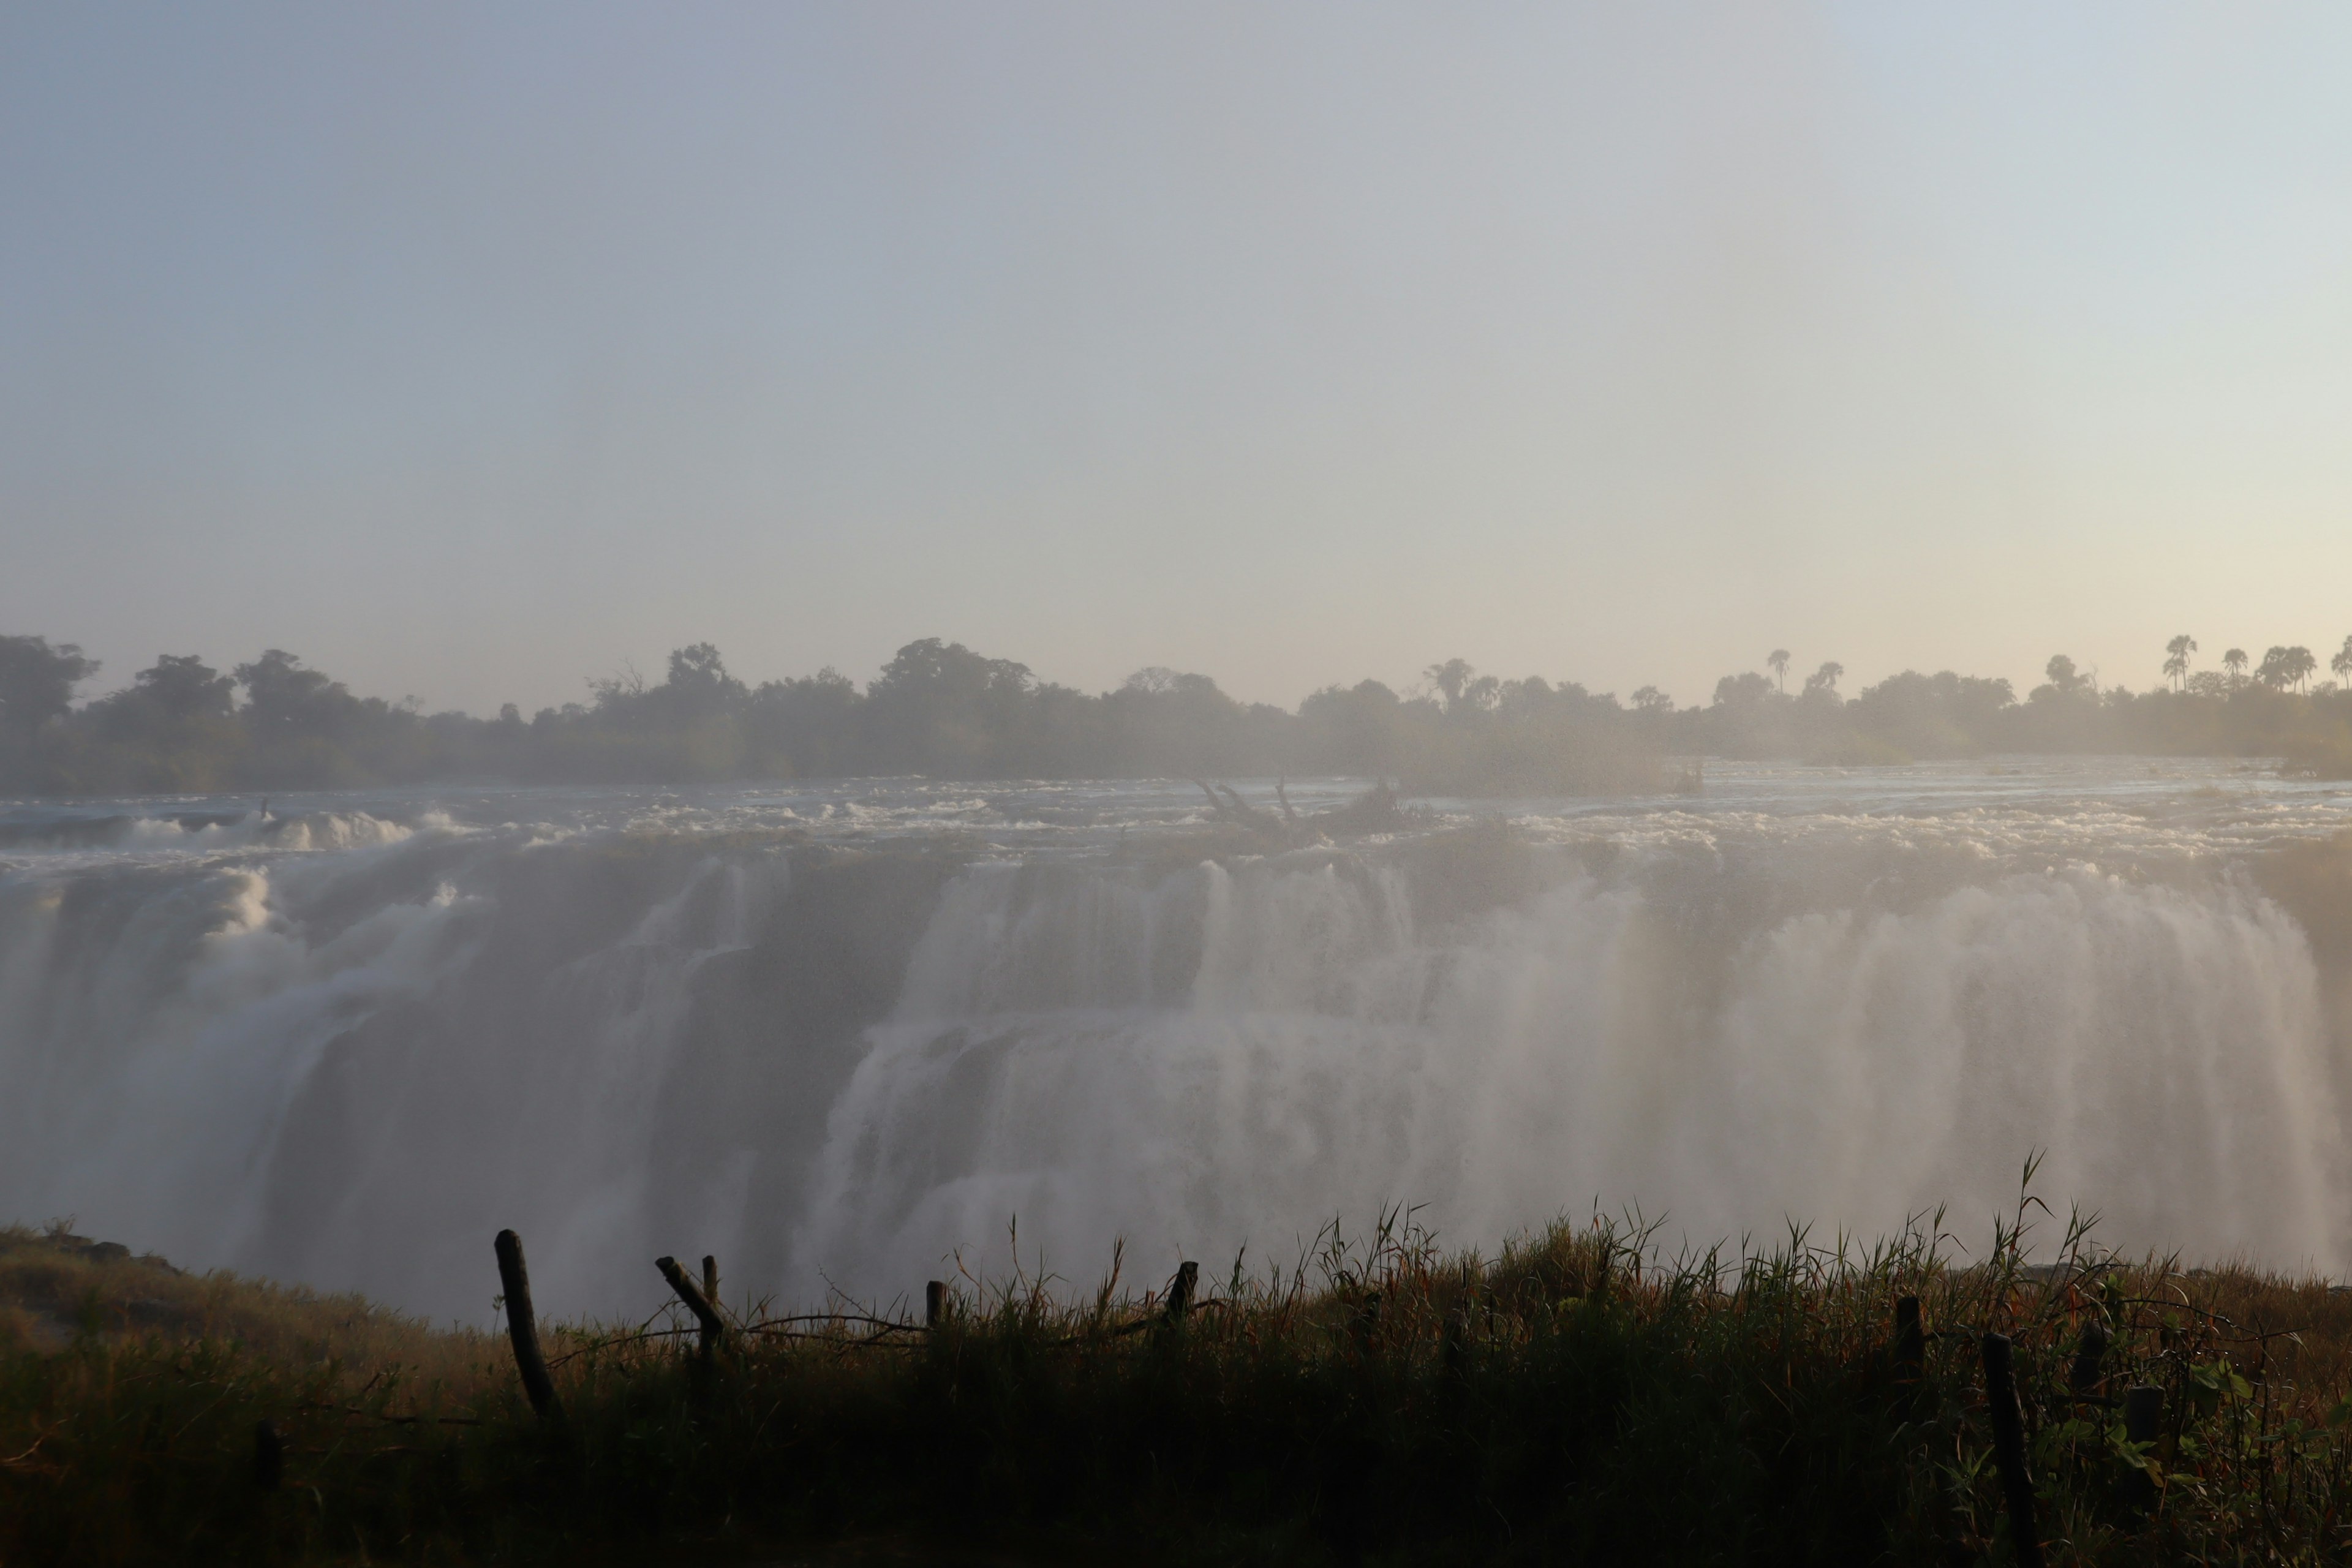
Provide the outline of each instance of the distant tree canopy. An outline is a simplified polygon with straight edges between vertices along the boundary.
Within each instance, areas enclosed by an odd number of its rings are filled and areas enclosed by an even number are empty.
[[[676,649],[658,685],[630,672],[588,682],[588,700],[524,716],[510,703],[490,721],[363,697],[280,648],[223,673],[194,655],[163,655],[121,689],[76,707],[74,690],[100,668],[75,644],[0,635],[0,788],[11,793],[81,794],[311,788],[438,780],[623,783],[919,773],[958,778],[1343,774],[1395,778],[1414,793],[1486,795],[1637,792],[1672,784],[1671,756],[1714,755],[1859,763],[2049,751],[2273,755],[2331,774],[2352,773],[2352,692],[2313,680],[2319,661],[2304,647],[2273,647],[2258,665],[2232,648],[2220,671],[2190,669],[2194,638],[2174,637],[2161,667],[2166,684],[2143,694],[2107,685],[2059,654],[2023,702],[2005,679],[1904,671],[1843,699],[1843,666],[1827,660],[1790,694],[1787,649],[1773,649],[1764,672],[1727,674],[1706,706],[1680,709],[1657,687],[1642,687],[1628,703],[1575,684],[1486,675],[1458,658],[1429,665],[1419,689],[1402,694],[1373,679],[1315,691],[1295,710],[1235,700],[1208,677],[1153,666],[1099,695],[1041,680],[1026,666],[931,637],[907,644],[864,689],[835,669],[749,686],[708,642]],[[2329,667],[2352,679],[2352,637]]]
[[[52,645],[42,637],[0,636],[0,735],[22,744],[46,723],[65,714],[69,709],[73,687],[99,670],[99,662],[83,657],[77,644]]]

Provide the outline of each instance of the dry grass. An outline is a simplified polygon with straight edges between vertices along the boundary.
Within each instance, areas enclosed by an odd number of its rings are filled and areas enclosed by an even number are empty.
[[[0,1351],[59,1352],[83,1337],[234,1343],[271,1363],[377,1368],[398,1365],[426,1375],[449,1377],[493,1365],[503,1346],[473,1332],[446,1332],[352,1295],[329,1295],[223,1271],[188,1274],[155,1255],[134,1256],[119,1245],[90,1241],[60,1224],[37,1231],[22,1226],[0,1227]]]
[[[545,1428],[522,1405],[500,1341],[436,1331],[356,1301],[92,1254],[76,1238],[9,1231],[0,1242],[0,1295],[37,1325],[0,1355],[0,1562],[632,1561],[657,1552],[732,1560],[932,1561],[942,1542],[996,1563],[1127,1558],[1244,1563],[1728,1562],[2008,1562],[1982,1398],[1977,1336],[1993,1329],[2013,1337],[2052,1563],[2341,1562],[2351,1488],[2352,1296],[2256,1271],[2104,1258],[2071,1229],[2053,1269],[2029,1268],[2014,1228],[1981,1261],[1960,1265],[1932,1223],[1864,1254],[1792,1238],[1769,1257],[1665,1258],[1622,1225],[1557,1226],[1486,1258],[1445,1251],[1395,1215],[1353,1245],[1332,1232],[1290,1268],[1202,1283],[1201,1304],[1171,1321],[1160,1295],[1111,1278],[1081,1296],[1040,1279],[964,1279],[936,1331],[836,1304],[814,1317],[740,1319],[732,1346],[706,1363],[683,1321],[551,1334],[566,1420]],[[2152,1451],[2125,1443],[2119,1395],[2138,1383],[2166,1390],[2168,1420]],[[1888,1343],[1895,1300],[1918,1295],[1930,1335],[1919,1380],[1904,1377]],[[258,1484],[254,1426],[267,1418],[285,1443],[283,1487]],[[2131,1507],[2125,1479],[2151,1466],[2163,1489],[2152,1516]],[[2076,1364],[2095,1324],[2111,1342],[2095,1369]]]

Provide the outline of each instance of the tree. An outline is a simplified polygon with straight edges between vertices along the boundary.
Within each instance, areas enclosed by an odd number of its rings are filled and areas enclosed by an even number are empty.
[[[1634,711],[1644,713],[1673,712],[1674,705],[1671,697],[1654,685],[1646,685],[1637,689],[1631,695]],[[2347,646],[2352,646],[2352,638],[2347,638]]]
[[[1464,694],[1475,677],[1475,668],[1464,659],[1456,658],[1427,667],[1423,673],[1424,678],[1445,696],[1447,711],[1454,710],[1460,706]]]
[[[1758,703],[1773,694],[1772,683],[1763,676],[1754,672],[1744,672],[1738,675],[1727,675],[1719,679],[1714,693],[1713,701],[1716,706],[1735,706]]]
[[[1307,754],[1313,764],[1329,771],[1361,774],[1384,773],[1398,762],[1405,704],[1384,684],[1368,679],[1349,689],[1332,685],[1309,696],[1299,705],[1298,717]]]
[[[2162,668],[2165,675],[2175,682],[2178,689],[2185,690],[2189,666],[2189,655],[2196,651],[2198,646],[2193,637],[2186,633],[2172,637],[2167,646],[2168,657]]]
[[[2305,647],[2273,646],[2266,651],[2254,677],[2258,683],[2280,691],[2300,686],[2316,668],[2316,659]]]
[[[1811,675],[1807,678],[1803,689],[1803,695],[1810,697],[1819,694],[1829,698],[1835,698],[1837,682],[1845,672],[1842,664],[1832,661],[1826,661]]]
[[[234,668],[234,680],[247,689],[246,722],[257,740],[263,741],[331,734],[362,706],[342,684],[316,670],[305,668],[298,656],[275,648],[265,651],[257,660]]]
[[[2005,717],[2016,700],[2008,679],[1964,677],[1948,669],[1930,676],[1908,669],[1864,689],[1847,710],[1858,731],[1887,740],[1914,756],[1957,756],[1979,753],[1998,745]]]
[[[2333,672],[2342,679],[2352,682],[2352,635],[2347,635],[2341,647],[2331,658],[2329,667]]]
[[[730,675],[715,645],[704,642],[671,651],[665,686],[655,689],[661,705],[686,718],[702,717],[723,710],[749,695],[742,682]]]
[[[705,642],[673,650],[668,658],[667,684],[676,687],[740,694],[744,690],[742,684],[728,674],[719,652],[714,645]]]
[[[1777,648],[1770,653],[1767,661],[1774,672],[1781,692],[1785,696],[1785,677],[1791,655],[1784,648]]]
[[[2233,687],[2242,683],[2246,667],[2249,661],[2248,656],[2242,648],[2232,647],[2224,652],[2222,662]]]
[[[51,644],[38,636],[0,636],[0,734],[26,738],[48,721],[63,716],[69,709],[73,686],[99,672],[100,662],[83,656],[78,644]]]
[[[92,704],[92,712],[103,730],[118,738],[171,744],[191,725],[229,720],[233,710],[234,679],[205,664],[199,656],[163,656],[150,668],[137,672],[131,687]]]
[[[885,767],[956,777],[990,776],[1029,758],[1035,740],[1033,722],[1040,711],[1033,699],[1044,691],[1025,664],[984,657],[961,645],[927,637],[902,647],[868,688],[863,712],[875,762]]]
[[[2071,658],[2063,654],[2053,655],[2045,667],[2045,674],[2049,686],[2060,696],[2070,696],[2078,691],[2084,684],[2084,679]]]
[[[160,656],[153,666],[134,675],[132,690],[163,716],[174,720],[226,718],[232,712],[234,679],[205,665],[198,656]]]

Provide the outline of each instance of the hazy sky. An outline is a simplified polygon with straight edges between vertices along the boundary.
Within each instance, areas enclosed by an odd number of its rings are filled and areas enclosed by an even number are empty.
[[[706,638],[752,679],[833,664],[863,680],[904,640],[941,635],[1093,689],[1151,663],[1207,671],[1240,696],[1279,701],[1370,673],[1402,686],[1437,658],[1694,700],[1779,645],[1864,681],[1909,665],[2031,678],[2052,651],[2153,685],[2165,637],[2333,651],[2352,616],[2352,7],[2247,5],[8,5],[0,9],[0,629],[80,641],[119,682],[164,651],[232,663],[280,645],[367,691],[478,710],[578,699],[583,679]]]

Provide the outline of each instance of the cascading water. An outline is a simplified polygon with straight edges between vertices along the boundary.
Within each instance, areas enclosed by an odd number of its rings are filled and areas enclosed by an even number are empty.
[[[184,1259],[353,1289],[436,1315],[479,1318],[494,1288],[487,1237],[509,1224],[529,1237],[540,1298],[557,1313],[641,1310],[661,1296],[653,1255],[719,1253],[733,1290],[898,1296],[963,1253],[993,1271],[1016,1216],[1024,1262],[1088,1279],[1122,1235],[1139,1259],[1286,1256],[1323,1221],[1407,1202],[1454,1239],[1488,1241],[1565,1210],[1635,1205],[1696,1242],[1781,1236],[1790,1218],[1875,1236],[1940,1203],[1971,1224],[2013,1201],[2021,1159],[2046,1149],[2039,1194],[2101,1210],[2105,1241],[2334,1269],[2352,1252],[2334,922],[2352,903],[2331,835],[2352,818],[2345,795],[2272,781],[2147,780],[2138,766],[2012,778],[1965,770],[1733,775],[1705,804],[1518,805],[1381,837],[1265,855],[1215,841],[1181,795],[1147,786],[1011,787],[978,794],[909,784],[691,799],[522,792],[461,799],[316,804],[268,822],[233,811],[16,812],[0,830],[0,1218],[77,1215],[81,1228]]]

